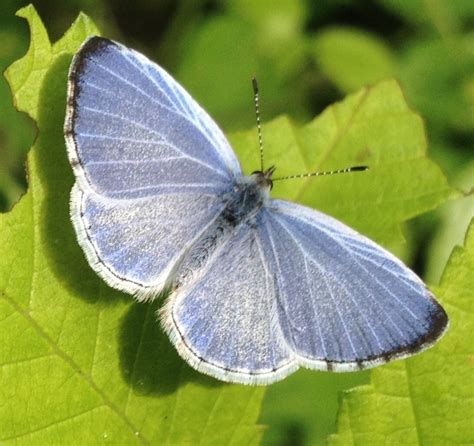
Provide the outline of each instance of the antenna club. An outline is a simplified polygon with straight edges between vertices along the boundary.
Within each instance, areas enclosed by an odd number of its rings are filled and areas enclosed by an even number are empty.
[[[355,166],[350,168],[351,171],[362,171],[369,170],[369,166]]]
[[[259,92],[259,90],[257,80],[255,74],[252,78],[252,85],[254,93],[254,94],[258,94]]]

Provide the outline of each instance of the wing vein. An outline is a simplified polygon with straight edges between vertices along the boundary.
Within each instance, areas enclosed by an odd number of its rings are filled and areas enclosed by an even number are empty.
[[[110,195],[118,194],[124,192],[137,192],[145,190],[150,190],[163,188],[168,189],[184,187],[187,188],[204,188],[211,187],[215,188],[216,185],[213,183],[187,183],[183,184],[177,183],[167,183],[163,184],[131,188],[117,189],[111,192]]]
[[[271,293],[268,278],[271,277],[270,273],[263,254],[263,251],[258,234],[254,233],[255,240],[258,250],[259,258],[265,272],[265,284],[267,293],[264,294],[269,297]],[[266,303],[267,312],[269,317],[268,320],[268,324],[270,333],[270,337],[275,334],[272,329],[273,325],[274,309],[270,307],[269,300],[267,298]],[[275,367],[275,356],[276,358],[275,349],[275,345],[272,343],[270,343],[271,347],[271,364]],[[273,289],[273,298],[275,293]]]
[[[128,51],[122,51],[121,53],[129,63],[145,76],[148,80],[152,82],[168,101],[171,106],[177,102],[172,100],[165,90],[156,81],[149,71],[149,67],[156,68],[151,65],[144,57],[142,61],[142,55],[137,52],[133,52],[134,60],[128,53],[127,55]],[[137,61],[138,63],[134,62]]]
[[[350,335],[345,322],[343,318],[338,305],[333,295],[330,287],[324,274],[329,274],[334,277],[334,276],[321,266],[321,264],[314,258],[306,253],[299,242],[293,235],[286,225],[277,218],[278,222],[281,226],[288,234],[291,238],[297,247],[303,255],[305,265],[305,269],[307,273],[309,273],[306,259],[310,258],[317,268],[322,272],[322,276],[325,284],[342,325],[345,333],[348,339],[355,358],[358,357]],[[373,333],[375,339],[379,346],[380,346],[377,336]],[[334,338],[337,344],[340,346],[339,338]],[[309,290],[311,290],[311,287],[308,281]],[[347,295],[352,299],[352,298],[348,292]],[[341,354],[342,358],[342,349],[340,347]],[[354,301],[355,308],[357,308]],[[368,324],[369,328],[371,329],[370,325]],[[313,296],[311,291],[312,298]]]
[[[305,255],[303,256],[305,267],[306,277],[311,299],[311,304],[317,323],[318,334],[320,339],[323,352],[325,359],[329,359],[325,342],[322,334],[320,321],[321,321],[318,310],[316,310],[315,301],[313,290],[309,282],[309,272],[307,263]]]
[[[302,220],[317,230],[324,232],[327,236],[333,240],[351,257],[352,257],[356,264],[370,276],[369,272],[365,266],[355,259],[353,254],[341,240],[337,236],[335,233],[328,230],[321,226],[317,226],[311,222],[306,220]],[[376,277],[373,278],[380,286],[382,288],[396,300],[407,312],[411,316],[418,322],[420,321],[418,317],[392,292]]]
[[[274,241],[271,232],[268,227],[268,223],[265,223],[266,230],[270,243],[271,247],[276,266],[278,270],[278,274],[276,274],[277,284],[283,280],[284,276],[282,272],[281,266],[276,253],[276,249]],[[277,298],[278,305],[282,308],[285,315],[286,320],[288,321],[289,325],[293,327],[291,319],[290,319],[286,308],[284,304]],[[291,339],[293,344],[293,348],[295,348],[296,344],[294,337],[291,331]],[[283,287],[280,285],[277,287],[281,290]],[[278,296],[278,292],[276,295]]]
[[[165,140],[163,140],[160,134],[154,130],[137,122],[127,118],[126,117],[96,109],[87,106],[83,106],[83,109],[87,110],[94,113],[103,114],[111,117],[116,118],[129,123],[132,125],[147,131],[158,136],[161,141],[163,141],[166,146],[180,153],[185,157],[195,162],[208,168],[218,174],[227,178],[229,177],[218,169],[213,166],[208,165],[208,164],[181,151],[177,147]]]
[[[363,312],[361,310],[353,298],[350,292],[346,290],[346,294],[352,302],[354,306],[358,311],[361,316],[364,320],[366,324],[373,336],[380,350],[382,351],[384,350],[377,335]],[[384,309],[367,289],[367,288],[364,284],[360,282],[362,286],[367,290],[367,294],[399,334],[403,340],[404,336],[399,328],[388,314]],[[281,220],[277,217],[276,219],[281,226],[285,229],[292,238],[300,251],[304,254],[305,250],[301,245],[294,237],[291,232]],[[321,265],[312,255],[310,257],[320,270],[332,276],[337,283],[337,280],[334,275],[321,266]],[[384,328],[384,330],[389,337],[392,338],[389,332]]]
[[[159,106],[175,114],[180,116],[194,126],[208,141],[212,145],[217,143],[209,132],[209,129],[189,106],[187,108],[189,115],[184,114],[176,108],[170,108],[162,102],[158,101],[150,95],[137,86],[133,84],[126,79],[110,70],[106,67],[95,60],[94,63],[98,68],[102,69],[128,85]],[[174,95],[178,100],[181,105],[183,104],[178,97],[180,93],[171,82],[167,85],[174,91]],[[104,93],[113,94],[112,91],[101,89]],[[87,84],[100,89],[100,88],[91,83]],[[222,145],[222,140],[220,137],[219,141]]]
[[[131,164],[138,165],[152,163],[159,163],[181,159],[186,158],[181,155],[180,156],[176,156],[164,157],[160,159],[133,160],[133,159],[109,160],[104,160],[92,161],[88,162],[87,166],[98,165],[102,165],[127,164]]]
[[[189,117],[186,116],[176,109],[171,108],[163,103],[164,102],[159,101],[136,85],[132,83],[123,77],[114,72],[98,62],[94,60],[94,64],[99,68],[105,71],[113,76],[125,84],[129,86],[141,94],[152,102],[180,116],[189,121]],[[113,95],[114,93],[113,91],[107,90],[97,86],[91,83],[86,84],[109,94]]]

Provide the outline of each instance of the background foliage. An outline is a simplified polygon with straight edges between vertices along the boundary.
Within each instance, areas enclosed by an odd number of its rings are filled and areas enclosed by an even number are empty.
[[[255,125],[249,78],[256,72],[261,87],[263,119],[267,121],[285,112],[293,119],[280,118],[267,125],[265,131],[267,160],[275,159],[281,174],[319,167],[339,167],[365,156],[379,167],[359,182],[337,177],[307,184],[285,183],[276,193],[311,204],[340,218],[396,250],[433,284],[437,283],[454,244],[461,244],[474,208],[474,197],[468,193],[474,185],[474,66],[473,3],[467,0],[434,2],[377,0],[362,2],[347,0],[314,2],[296,1],[135,1],[131,10],[128,2],[75,0],[70,2],[35,1],[53,42],[63,35],[81,9],[91,17],[105,35],[141,50],[172,72],[228,132],[247,170],[255,166],[255,131],[235,132]],[[83,319],[105,317],[105,332],[122,334],[120,355],[112,345],[104,344],[100,364],[114,368],[114,362],[148,357],[137,355],[136,330],[144,333],[144,339],[158,339],[149,346],[160,380],[181,364],[156,329],[151,310],[130,304],[129,298],[112,293],[92,275],[82,260],[73,266],[63,259],[81,258],[66,218],[68,178],[61,173],[68,168],[62,153],[61,128],[64,75],[68,62],[66,54],[72,52],[89,28],[83,23],[56,47],[54,58],[38,58],[38,72],[49,70],[47,81],[29,78],[29,88],[12,85],[18,107],[34,117],[44,137],[36,143],[37,159],[30,162],[30,187],[41,192],[38,197],[26,196],[12,214],[3,219],[1,254],[10,249],[8,284],[1,283],[13,302],[1,315],[21,315],[21,300],[27,292],[21,279],[39,271],[24,268],[31,260],[30,236],[44,256],[44,269],[49,269],[58,243],[68,240],[67,249],[55,259],[51,275],[38,275],[35,294],[50,296],[34,314],[34,321],[51,339],[37,351],[49,355],[51,346],[60,345],[77,363],[71,376],[88,369],[87,347],[77,345],[89,338],[87,323],[82,334],[64,334],[64,326],[49,323],[51,319],[64,322],[67,314],[73,328]],[[243,433],[239,441],[257,441],[262,431],[252,428],[264,391],[217,385],[183,368],[184,398],[178,398],[171,382],[165,395],[155,392],[160,383],[144,361],[132,379],[118,378],[115,384],[130,393],[137,406],[143,405],[143,397],[165,417],[179,401],[190,427],[166,438],[189,439],[199,431],[203,444],[224,440],[230,429]],[[369,374],[334,375],[302,371],[266,391],[259,422],[269,426],[262,439],[265,445],[323,444],[328,434],[335,432],[339,390],[369,382]],[[409,105],[424,117],[430,157],[438,163],[461,196],[403,228],[409,244],[400,245],[399,223],[435,207],[449,195],[447,186],[437,168],[424,157],[426,145],[419,119],[403,106],[404,101],[394,84],[384,83],[368,91],[380,108],[386,100],[387,109],[401,103],[401,113],[410,120],[404,132],[399,122],[382,121],[382,126],[356,133],[360,125],[350,126],[335,151],[324,161],[334,113],[344,121],[364,89],[306,126],[300,128],[328,105],[363,86],[392,76],[399,79]],[[0,78],[0,209],[7,211],[26,188],[24,161],[36,133],[35,123],[15,111],[7,83]],[[381,401],[378,392],[386,393],[391,380],[407,379],[404,362],[372,372],[371,384],[344,399],[335,444],[367,444],[367,439],[347,432],[367,431],[361,407],[373,414],[382,404],[392,418],[401,411],[401,431],[415,429],[413,444],[426,442],[406,410]],[[20,438],[28,429],[28,417],[47,407],[53,425],[68,415],[63,403],[84,396],[68,374],[52,360],[44,372],[61,390],[44,405],[44,394],[38,393],[38,407],[27,406],[23,426],[18,426],[19,406],[1,404],[10,414],[10,418],[1,417],[2,440]],[[13,14],[25,2],[4,0],[0,17],[0,68],[4,69],[26,52],[29,39],[28,26]],[[12,351],[25,352],[39,340],[31,323],[4,325],[2,329],[13,334],[4,352],[4,363],[21,361],[34,371],[29,358],[14,357]],[[24,369],[1,367],[0,381],[4,390],[0,398],[31,402],[31,395],[22,395],[32,384],[44,389],[45,381],[30,382]],[[455,293],[446,300],[453,308],[453,328],[462,327],[446,345],[468,354],[460,336],[473,340],[468,318],[458,323],[454,308],[459,305]],[[462,273],[450,272],[439,290],[442,301]],[[434,350],[432,363],[425,355],[408,363],[416,369],[446,358]],[[420,407],[435,407],[451,390],[437,388],[438,399],[429,402],[422,391]],[[98,384],[109,398],[106,382],[110,370],[98,368]],[[59,162],[48,165],[46,154],[51,142]],[[79,282],[85,304],[67,307],[78,292]],[[92,439],[96,442],[118,439],[103,425],[96,428],[111,436]],[[156,430],[161,426],[152,417],[140,427]],[[65,430],[77,441],[78,426],[65,424]],[[196,412],[212,412],[217,418],[189,415],[194,404]],[[418,189],[424,188],[433,195],[414,200]],[[456,444],[457,440],[446,427],[446,444]],[[22,76],[22,69],[10,72],[10,83]],[[66,285],[56,279],[72,268]],[[379,420],[377,435],[386,435],[384,422]],[[446,421],[441,414],[437,424],[457,423],[455,417]],[[464,369],[464,393],[468,387],[469,369]],[[121,406],[120,391],[111,394]],[[248,418],[235,420],[242,409]],[[47,183],[56,174],[61,183]],[[473,432],[466,425],[464,441]],[[113,320],[121,320],[121,329],[113,326]],[[78,423],[90,423],[90,419],[78,417]],[[197,429],[203,419],[212,421]],[[398,203],[392,199],[403,192]]]

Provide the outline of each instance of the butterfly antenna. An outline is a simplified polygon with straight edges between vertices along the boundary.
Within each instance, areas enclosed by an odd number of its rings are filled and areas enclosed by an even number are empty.
[[[345,168],[330,171],[326,171],[310,173],[294,175],[285,176],[285,177],[272,178],[272,181],[284,180],[289,179],[293,179],[310,177],[319,176],[332,175],[336,174],[353,172],[358,171],[365,171],[370,168],[367,166],[353,166]]]
[[[259,90],[257,80],[255,76],[252,79],[252,83],[254,95],[255,108],[257,127],[259,147],[260,153],[261,169],[262,173],[264,168],[263,155],[263,140],[262,135],[260,118],[259,103]]]

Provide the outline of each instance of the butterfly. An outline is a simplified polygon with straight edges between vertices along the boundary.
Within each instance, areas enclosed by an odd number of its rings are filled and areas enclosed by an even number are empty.
[[[112,287],[134,295],[140,302],[154,299],[164,290],[171,292],[158,314],[163,327],[182,358],[195,369],[223,381],[263,385],[279,381],[301,367],[340,372],[365,369],[408,356],[432,346],[448,327],[448,316],[420,279],[390,252],[331,217],[301,205],[270,197],[274,167],[244,176],[233,149],[214,121],[167,72],[139,53],[113,41],[95,36],[86,39],[74,57],[69,72],[65,133],[68,155],[76,180],[71,192],[71,218],[79,242],[92,269]]]

